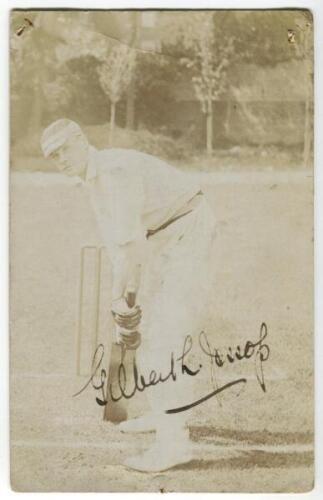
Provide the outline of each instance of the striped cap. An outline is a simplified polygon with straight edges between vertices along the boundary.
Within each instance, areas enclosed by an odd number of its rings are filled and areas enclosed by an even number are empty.
[[[59,119],[47,127],[44,131],[41,137],[41,146],[44,156],[47,157],[54,151],[64,144],[69,138],[78,135],[82,135],[82,131],[79,125],[75,122],[71,120],[67,119]]]

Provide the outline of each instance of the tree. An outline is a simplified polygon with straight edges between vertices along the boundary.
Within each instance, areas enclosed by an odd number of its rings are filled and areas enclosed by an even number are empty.
[[[18,135],[29,133],[31,136],[39,132],[44,122],[62,112],[75,93],[72,83],[68,78],[66,63],[72,58],[90,55],[90,50],[92,46],[100,55],[103,51],[102,46],[87,28],[87,18],[75,11],[71,12],[42,11],[30,13],[26,19],[26,13],[14,11],[11,16],[11,81],[12,97],[15,101],[15,112],[17,116],[14,122]],[[23,120],[19,119],[21,115]]]
[[[117,104],[125,93],[132,79],[135,66],[135,51],[131,49],[127,46],[122,44],[118,44],[113,46],[109,53],[104,59],[98,71],[101,86],[108,97],[110,102],[110,131],[109,144],[113,143],[116,109]]]
[[[177,44],[179,40],[182,46],[179,50],[181,64],[190,70],[190,77],[194,89],[195,95],[201,106],[201,109],[206,118],[206,147],[208,156],[212,156],[213,148],[213,103],[218,99],[225,89],[227,68],[229,64],[230,58],[234,51],[234,37],[226,35],[226,31],[218,28],[215,18],[214,13],[207,11],[200,11],[198,12],[189,12],[189,16],[181,15],[177,27]]]
[[[126,99],[126,127],[130,129],[134,129],[135,119],[135,109],[136,87],[136,83],[134,78],[132,78],[129,86],[128,87]],[[135,10],[129,12],[130,20],[130,24],[128,44],[129,44],[131,48],[135,48],[138,43],[140,36],[140,12]]]
[[[66,88],[70,89],[70,97],[65,106],[60,108],[61,114],[70,118],[83,125],[98,125],[107,122],[107,115],[105,107],[106,96],[100,84],[98,76],[98,68],[103,62],[93,55],[82,55],[79,57],[68,59],[65,64],[66,70],[64,74]]]
[[[152,130],[160,129],[161,127],[169,133],[174,125],[172,118],[176,103],[174,96],[174,88],[179,84],[184,68],[179,64],[177,59],[173,57],[169,57],[159,54],[148,52],[142,52],[137,56],[135,86],[136,84],[136,108],[140,123]]]
[[[44,115],[50,106],[53,91],[57,101],[57,95],[60,94],[59,99],[63,100],[66,93],[64,87],[60,84],[61,80],[61,71],[60,63],[56,57],[55,48],[56,40],[42,28],[42,17],[41,13],[36,13],[32,18],[31,24],[29,24],[21,32],[17,27],[22,25],[23,18],[19,12],[13,12],[12,17],[11,46],[11,69],[12,67],[11,80],[12,96],[16,101],[16,107],[22,110],[22,114],[24,118],[23,130],[32,134],[40,129]]]

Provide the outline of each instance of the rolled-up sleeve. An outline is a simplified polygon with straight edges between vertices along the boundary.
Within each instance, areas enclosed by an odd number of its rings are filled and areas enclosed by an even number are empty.
[[[144,202],[144,188],[142,180],[140,176],[122,167],[117,167],[110,173],[109,200],[112,228],[112,236],[113,240],[116,245],[123,245],[135,241],[142,241],[145,237],[145,229],[143,225],[142,218]]]

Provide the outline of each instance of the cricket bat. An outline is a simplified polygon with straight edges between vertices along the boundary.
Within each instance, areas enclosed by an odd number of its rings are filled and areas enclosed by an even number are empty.
[[[112,384],[117,381],[119,368],[122,358],[122,346],[113,341],[112,335],[109,335],[108,355],[107,366],[109,367],[108,372],[108,385]],[[115,423],[119,423],[128,419],[127,400],[123,399],[116,402],[109,400],[107,405],[104,408],[104,414],[103,419]],[[123,362],[127,373],[131,372],[135,355],[135,350],[127,350],[124,357]],[[135,306],[136,296],[135,292],[129,290],[126,295],[126,300],[129,307],[131,308]]]

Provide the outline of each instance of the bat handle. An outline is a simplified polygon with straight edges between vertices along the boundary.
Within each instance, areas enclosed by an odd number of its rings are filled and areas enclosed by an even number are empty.
[[[130,289],[128,289],[126,293],[126,301],[129,308],[131,308],[135,306],[136,298],[136,293],[134,290]]]

